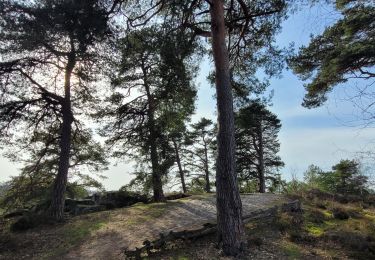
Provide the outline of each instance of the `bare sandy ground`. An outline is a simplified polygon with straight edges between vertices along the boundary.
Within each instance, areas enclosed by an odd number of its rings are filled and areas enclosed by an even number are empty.
[[[206,196],[195,196],[185,199],[158,204],[152,204],[152,206],[145,205],[142,211],[142,206],[131,207],[125,210],[110,212],[107,223],[98,230],[93,233],[90,238],[67,254],[62,259],[122,259],[124,249],[132,249],[142,246],[143,241],[157,239],[160,233],[167,233],[171,231],[178,231],[196,229],[202,227],[203,223],[216,223],[216,204],[214,195]],[[247,215],[254,211],[261,209],[265,209],[285,201],[285,198],[279,195],[269,194],[249,194],[241,196],[243,207],[243,215]]]

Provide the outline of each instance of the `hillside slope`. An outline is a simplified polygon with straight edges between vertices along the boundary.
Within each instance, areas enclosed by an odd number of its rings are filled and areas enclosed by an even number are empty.
[[[156,239],[160,233],[167,233],[172,230],[177,231],[196,229],[209,222],[214,224],[216,216],[215,197],[211,195],[198,195],[166,203],[140,204],[131,207],[89,214],[73,218],[63,224],[56,226],[47,226],[35,229],[22,233],[3,233],[0,242],[0,259],[107,259],[121,259],[123,250],[142,246],[143,241]],[[277,204],[282,204],[287,199],[283,196],[270,194],[251,194],[242,196],[243,212],[244,216],[258,209],[265,209]]]

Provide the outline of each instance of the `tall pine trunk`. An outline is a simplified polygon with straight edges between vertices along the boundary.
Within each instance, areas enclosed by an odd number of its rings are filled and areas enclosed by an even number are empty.
[[[204,161],[205,176],[205,180],[206,184],[205,189],[207,193],[211,192],[210,180],[209,176],[209,172],[208,157],[207,145],[208,144],[204,143],[205,163]]]
[[[265,175],[264,156],[263,135],[262,122],[262,118],[259,123],[258,130],[257,128],[258,133],[259,143],[259,156],[258,154],[259,162],[259,174],[258,172],[259,178],[259,192],[261,193],[265,193],[266,189],[265,180]]]
[[[182,168],[181,161],[180,157],[179,152],[178,146],[176,141],[173,140],[174,148],[175,149],[176,163],[177,163],[180,176],[181,183],[182,187],[183,193],[187,193],[187,190],[185,180],[185,176],[184,172]]]
[[[65,69],[64,96],[62,100],[61,106],[62,112],[62,120],[63,120],[61,129],[60,144],[59,162],[57,175],[54,181],[50,209],[50,214],[52,218],[58,221],[62,221],[64,217],[65,195],[68,177],[69,165],[70,158],[71,138],[71,133],[72,129],[71,125],[73,121],[73,117],[71,105],[71,75],[75,65],[75,56],[73,52],[68,59],[68,63]]]
[[[144,77],[144,84],[148,101],[148,125],[149,137],[150,153],[152,169],[152,177],[153,195],[154,201],[159,202],[164,201],[165,199],[163,191],[159,162],[157,148],[157,135],[155,123],[155,117],[154,115],[155,111],[154,98],[151,93],[147,78],[147,72],[143,64],[142,69]]]
[[[224,8],[222,0],[213,0],[210,9],[211,19],[212,41],[213,57],[214,57],[216,72],[215,74],[216,84],[218,118],[218,134],[217,138],[218,148],[217,168],[216,177],[217,203],[217,215],[218,235],[219,241],[225,254],[230,255],[237,255],[241,249],[243,236],[242,209],[242,205],[239,193],[237,178],[235,171],[235,149],[234,126],[233,99],[230,82],[229,63],[229,57],[226,42],[226,31],[224,19]]]
[[[155,132],[151,131],[150,132],[150,140],[149,138],[150,144],[150,150],[152,169],[152,175],[153,195],[154,201],[159,202],[163,201],[165,200],[163,191],[159,164],[158,161],[158,157],[156,143]]]
[[[149,135],[150,152],[152,168],[152,177],[153,193],[154,201],[160,202],[165,200],[162,185],[160,169],[156,143],[157,143],[157,139],[155,127],[154,114],[153,99],[148,90],[147,92],[149,96],[149,105],[148,118],[149,122],[148,123],[149,131],[150,137]]]

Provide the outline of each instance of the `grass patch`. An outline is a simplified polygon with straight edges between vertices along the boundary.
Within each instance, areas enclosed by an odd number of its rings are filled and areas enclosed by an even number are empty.
[[[64,226],[63,233],[64,242],[69,245],[74,245],[79,243],[85,238],[91,234],[94,231],[98,230],[105,225],[105,222],[101,220],[79,220],[81,221],[77,221],[67,224],[65,228]]]
[[[375,212],[372,212],[368,210],[364,210],[363,215],[364,217],[370,221],[374,222],[375,224]]]
[[[284,241],[284,242],[282,245],[282,249],[286,255],[287,255],[288,259],[301,259],[302,254],[301,250],[299,246],[293,243],[288,241]]]
[[[321,236],[325,231],[323,227],[316,225],[311,223],[311,224],[306,225],[306,229],[308,233],[314,236]]]
[[[123,210],[126,211],[122,214],[127,216],[126,220],[125,220],[124,224],[130,226],[130,225],[134,225],[155,219],[160,218],[169,208],[173,206],[175,202],[168,202],[166,203],[161,203],[143,204],[137,205]]]
[[[321,211],[324,215],[326,218],[332,218],[332,213],[330,211],[326,210],[321,210]]]
[[[45,252],[41,254],[40,259],[51,259],[63,256],[73,248],[79,245],[96,231],[105,226],[108,221],[107,214],[99,213],[80,217],[79,219],[74,219],[57,228],[56,237],[59,241],[59,243],[55,245],[48,248]]]

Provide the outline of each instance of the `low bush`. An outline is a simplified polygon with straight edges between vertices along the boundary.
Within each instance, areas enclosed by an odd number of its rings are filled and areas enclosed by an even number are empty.
[[[368,253],[375,257],[375,242],[373,238],[371,237],[362,235],[358,233],[345,231],[333,231],[331,232],[327,232],[324,236],[325,240],[330,240],[336,242],[340,244],[344,247],[350,248],[351,250],[355,250],[362,253],[366,253],[367,256],[369,256]]]
[[[291,242],[300,243],[307,243],[311,244],[315,242],[316,242],[317,238],[307,233],[302,230],[291,230],[293,231],[289,231],[289,239]]]
[[[327,203],[326,202],[318,201],[316,202],[315,203],[316,207],[320,208],[321,209],[327,209]]]
[[[333,216],[335,219],[344,220],[349,219],[350,216],[346,210],[342,208],[334,208],[332,211]]]
[[[320,200],[318,201],[327,200],[332,200],[333,197],[334,199],[334,195],[330,193],[323,191],[319,189],[311,189],[305,192],[305,196],[308,200],[312,201],[313,200]]]
[[[149,202],[149,198],[145,195],[136,192],[128,191],[123,189],[118,191],[112,192],[107,192],[103,194],[101,194],[98,200],[98,204],[105,206],[107,210],[108,209],[119,208],[133,205],[134,204],[140,202],[147,203]]]
[[[303,216],[302,212],[283,212],[278,215],[275,219],[275,225],[281,232],[300,231],[302,227],[303,223]]]
[[[14,222],[11,224],[10,229],[13,232],[20,232],[37,227],[43,224],[53,223],[52,222],[52,220],[47,216],[43,214],[38,214],[28,213],[19,218]]]
[[[307,219],[313,223],[320,224],[327,220],[327,216],[322,212],[319,210],[315,209],[311,209],[307,215]]]

